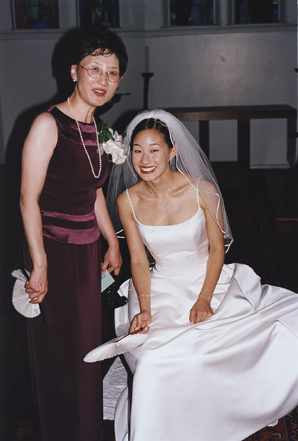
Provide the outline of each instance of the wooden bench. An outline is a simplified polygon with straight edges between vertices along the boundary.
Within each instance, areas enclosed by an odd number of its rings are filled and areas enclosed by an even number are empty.
[[[250,119],[287,119],[287,159],[290,165],[294,167],[296,158],[296,126],[297,110],[289,105],[259,105],[255,106],[228,106],[206,107],[192,107],[170,108],[164,110],[171,113],[181,121],[199,121],[199,143],[209,158],[209,120],[238,120],[238,144],[237,151],[239,164],[244,170],[248,170],[250,166]]]

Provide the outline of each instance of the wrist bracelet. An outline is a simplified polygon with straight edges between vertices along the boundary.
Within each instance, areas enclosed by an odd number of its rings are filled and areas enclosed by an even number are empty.
[[[141,295],[137,297],[138,299],[138,300],[142,297],[146,297],[150,298],[152,296],[148,295],[142,294],[144,295]]]

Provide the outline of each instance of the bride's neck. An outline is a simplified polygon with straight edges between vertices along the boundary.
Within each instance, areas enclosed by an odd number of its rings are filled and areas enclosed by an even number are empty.
[[[153,192],[155,195],[159,196],[168,192],[173,189],[172,188],[174,183],[174,176],[172,171],[170,171],[167,177],[162,177],[158,180],[152,181],[144,181],[145,186],[149,192]]]

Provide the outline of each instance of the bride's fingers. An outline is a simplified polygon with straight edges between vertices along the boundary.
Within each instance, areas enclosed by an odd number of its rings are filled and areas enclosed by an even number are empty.
[[[196,324],[204,321],[210,317],[214,314],[213,312],[200,309],[200,310],[197,311],[193,310],[190,311],[190,315],[189,319],[192,324]]]
[[[195,323],[196,317],[197,315],[195,311],[193,310],[190,311],[189,321],[193,324]]]
[[[147,324],[143,325],[139,328],[133,328],[131,325],[130,331],[129,333],[133,335],[133,334],[142,333],[147,333],[149,330],[149,325],[145,325]]]
[[[147,325],[142,326],[139,330],[138,333],[143,334],[147,333],[149,330],[149,326]]]
[[[141,330],[142,326],[142,322],[141,317],[140,318],[138,314],[137,316],[134,317],[131,324],[131,331],[136,331]]]
[[[137,320],[134,318],[132,321],[130,331],[131,332],[137,331],[139,329],[137,324]]]
[[[213,315],[215,314],[213,312],[205,311],[204,312],[200,312],[200,314],[198,314],[196,318],[195,323],[199,323],[204,321],[209,318]]]

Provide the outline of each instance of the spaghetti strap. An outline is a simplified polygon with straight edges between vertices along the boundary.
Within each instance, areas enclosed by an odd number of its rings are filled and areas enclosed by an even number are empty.
[[[135,221],[137,221],[137,220],[134,210],[129,194],[128,189],[126,189],[126,193],[131,207],[133,215]]]
[[[197,193],[196,191],[197,196],[198,210],[200,207],[199,192],[199,191],[198,187],[197,189]]]

